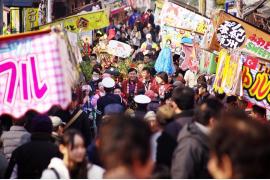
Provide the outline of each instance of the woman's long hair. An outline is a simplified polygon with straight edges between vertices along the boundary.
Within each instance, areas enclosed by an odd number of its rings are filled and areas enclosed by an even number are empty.
[[[74,169],[69,169],[70,177],[72,179],[87,179],[88,167],[88,162],[86,156],[83,161],[80,163],[76,164],[73,168]],[[60,144],[64,145],[64,146],[69,148],[72,150],[74,147],[74,140],[76,135],[77,135],[84,139],[82,135],[79,131],[72,129],[65,131],[65,132],[61,140]]]

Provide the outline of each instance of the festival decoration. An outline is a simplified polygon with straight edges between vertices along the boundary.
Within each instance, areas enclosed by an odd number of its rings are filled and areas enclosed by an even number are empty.
[[[244,92],[244,98],[252,103],[267,109],[270,110],[270,82],[269,78],[270,70],[270,62],[253,56],[247,55],[245,55],[245,59],[243,69],[242,76],[242,80]]]
[[[77,75],[67,49],[68,45],[64,39],[57,33],[51,32],[47,30],[32,33],[9,36],[7,36],[0,38],[0,114],[7,113],[17,118],[23,115],[28,110],[32,109],[44,114],[51,106],[59,104],[65,109],[71,100],[71,87],[76,80]]]
[[[220,51],[222,47],[223,48],[236,50],[248,53],[254,56],[260,57],[261,58],[270,60],[270,38],[269,34],[231,15],[224,12],[225,11],[220,11],[217,15],[217,21],[214,33],[211,39],[211,42],[209,46],[204,48],[209,48],[212,50]]]
[[[204,34],[210,21],[209,19],[205,17],[195,13],[187,9],[177,5],[171,2],[165,2],[160,15],[161,26],[166,25],[174,27],[181,28],[185,30],[187,30],[199,33]]]
[[[63,19],[57,20],[56,22],[50,23],[40,27],[42,29],[53,26],[55,26],[59,25],[63,27],[68,31],[73,32],[77,32],[75,33],[81,32],[92,31],[90,30],[100,29],[108,26],[109,24],[109,19],[108,15],[105,10],[101,10],[99,11],[92,12],[76,15],[67,17]]]

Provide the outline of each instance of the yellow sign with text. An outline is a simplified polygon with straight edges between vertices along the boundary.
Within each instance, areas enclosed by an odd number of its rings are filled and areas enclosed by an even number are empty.
[[[103,28],[109,25],[109,17],[106,11],[105,10],[101,10],[101,11],[92,12],[74,16],[70,16],[64,19],[59,20],[55,22],[41,26],[40,29],[43,29],[48,27],[55,26],[59,25],[63,27],[68,31],[76,33],[80,32],[84,32],[94,30]]]
[[[26,8],[24,9],[25,13],[25,31],[31,31],[32,29],[33,28],[38,26],[39,25],[38,22],[38,8]]]

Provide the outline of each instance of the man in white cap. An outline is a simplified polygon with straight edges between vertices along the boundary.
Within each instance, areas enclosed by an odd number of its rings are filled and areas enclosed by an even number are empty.
[[[136,104],[135,116],[138,118],[143,119],[144,119],[144,117],[147,112],[147,106],[151,101],[151,100],[148,96],[144,95],[138,95],[134,97],[134,101]]]
[[[107,77],[102,80],[102,83],[104,87],[105,93],[106,93],[105,96],[99,98],[97,102],[97,123],[98,127],[100,125],[100,121],[102,117],[104,114],[105,107],[110,104],[118,104],[122,105],[120,96],[118,95],[113,94],[113,91],[115,86],[115,82],[112,78],[108,77]]]
[[[52,137],[54,138],[55,142],[55,144],[59,145],[60,139],[62,136],[64,132],[64,128],[65,124],[61,119],[60,117],[56,116],[49,116],[50,120],[51,119],[53,127]]]

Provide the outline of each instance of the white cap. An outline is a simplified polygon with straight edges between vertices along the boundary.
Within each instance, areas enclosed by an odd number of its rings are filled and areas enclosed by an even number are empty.
[[[92,90],[90,85],[83,85],[82,87],[82,91],[89,90],[87,91],[91,91]]]
[[[152,35],[150,33],[146,35],[146,37],[147,39],[152,38]]]
[[[156,119],[156,115],[154,111],[150,111],[146,113],[144,117],[144,118],[146,121],[151,119],[152,118]]]
[[[50,120],[51,119],[53,127],[57,127],[61,125],[62,125],[66,124],[57,116],[49,116]]]
[[[148,96],[144,95],[138,95],[134,97],[134,101],[139,104],[147,104],[151,102],[151,100]]]
[[[112,78],[108,77],[107,77],[103,79],[102,82],[103,86],[106,88],[113,88],[115,86],[115,82]]]

